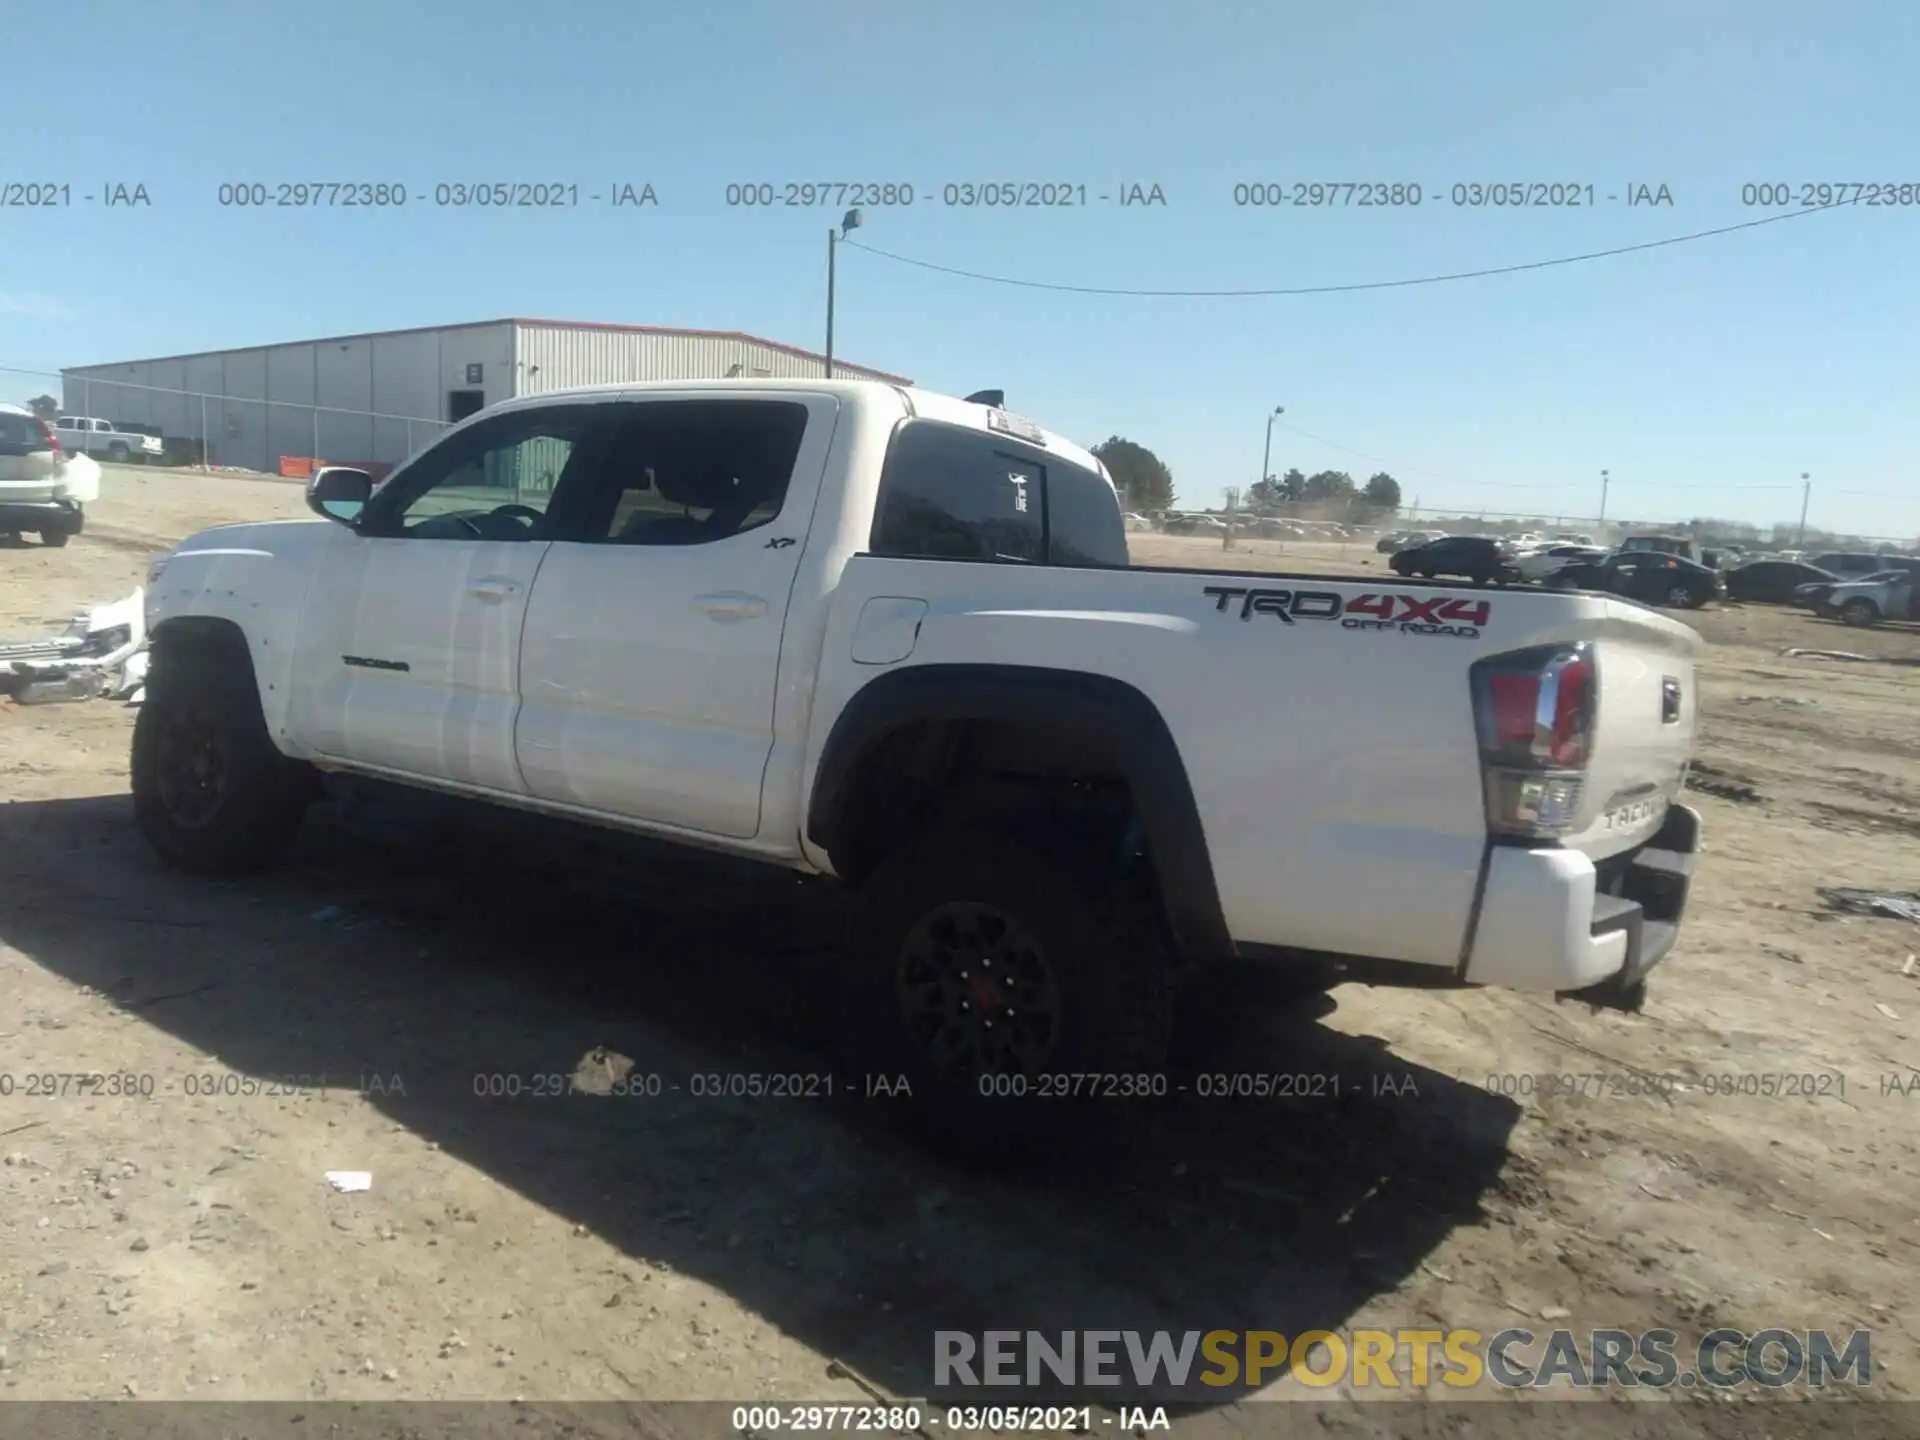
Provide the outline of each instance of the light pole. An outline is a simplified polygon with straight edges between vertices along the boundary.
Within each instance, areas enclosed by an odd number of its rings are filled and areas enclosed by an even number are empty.
[[[1803,471],[1800,477],[1803,483],[1803,501],[1796,542],[1796,549],[1804,546],[1807,518],[1810,499],[1810,474]]]
[[[1271,433],[1275,420],[1284,413],[1284,406],[1276,406],[1267,418],[1265,446],[1263,452],[1263,460],[1259,480],[1263,487],[1268,477],[1268,468],[1270,463]]]
[[[1600,473],[1602,478],[1602,494],[1597,524],[1597,528],[1604,530],[1610,475],[1608,470],[1603,468]]]
[[[838,230],[829,228],[825,362],[825,378],[833,378],[833,346],[836,256],[837,244],[848,233],[862,226],[862,212],[857,208],[847,211]]]

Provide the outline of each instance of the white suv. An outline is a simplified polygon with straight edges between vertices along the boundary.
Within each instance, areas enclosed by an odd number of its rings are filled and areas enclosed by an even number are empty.
[[[14,537],[31,530],[47,545],[62,546],[83,528],[83,504],[97,498],[99,467],[84,456],[66,456],[52,428],[29,410],[12,404],[0,404],[0,537]]]

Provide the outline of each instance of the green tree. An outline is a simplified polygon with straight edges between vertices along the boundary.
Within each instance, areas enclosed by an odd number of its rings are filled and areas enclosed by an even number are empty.
[[[37,418],[50,423],[60,414],[60,402],[49,394],[42,394],[29,400],[28,407]]]
[[[1402,502],[1402,492],[1399,483],[1387,472],[1378,472],[1369,478],[1363,490],[1363,498],[1369,509],[1390,514],[1397,512]]]
[[[1351,500],[1356,492],[1356,486],[1350,475],[1345,472],[1323,471],[1306,478],[1302,490],[1302,498],[1311,502]]]
[[[1172,507],[1175,500],[1174,478],[1170,469],[1150,449],[1116,435],[1092,448],[1091,453],[1104,464],[1129,509],[1136,511],[1164,510]]]
[[[1249,488],[1246,497],[1248,508],[1257,511],[1269,511],[1279,508],[1287,500],[1281,481],[1269,476]]]

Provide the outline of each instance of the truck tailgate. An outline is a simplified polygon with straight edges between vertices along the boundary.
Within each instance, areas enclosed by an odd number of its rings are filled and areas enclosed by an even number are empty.
[[[1599,689],[1594,746],[1575,829],[1563,843],[1597,861],[1644,844],[1658,832],[1669,807],[1680,795],[1693,747],[1697,709],[1695,662],[1703,644],[1694,630],[1652,609],[1610,597],[1604,619],[1584,622],[1581,633],[1594,644]]]

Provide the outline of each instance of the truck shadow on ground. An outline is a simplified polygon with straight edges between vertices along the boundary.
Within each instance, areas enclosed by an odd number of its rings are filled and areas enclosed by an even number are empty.
[[[783,1330],[899,1395],[934,1395],[934,1331],[1271,1329],[1287,1335],[1342,1325],[1370,1296],[1401,1286],[1454,1227],[1504,1220],[1500,1201],[1535,1183],[1508,1146],[1516,1105],[1394,1057],[1383,1046],[1260,1002],[1258,986],[1241,977],[1186,1032],[1169,1100],[1095,1116],[1022,1170],[991,1172],[945,1160],[899,1135],[884,1098],[868,1098],[842,1058],[834,968],[844,909],[795,876],[675,856],[610,880],[579,880],[550,853],[465,840],[448,846],[394,846],[316,814],[291,865],[248,882],[197,881],[162,871],[137,838],[125,795],[0,806],[0,936],[40,966],[97,992],[234,1069],[256,1076],[399,1077],[406,1093],[372,1094],[370,1103],[467,1164],[622,1249],[715,1285]],[[595,1046],[624,1054],[663,1083],[652,1099],[535,1098],[530,1077],[568,1073]],[[1287,1099],[1197,1099],[1199,1072],[1339,1077]],[[835,1074],[834,1099],[727,1096],[735,1075]],[[495,1076],[521,1076],[519,1100],[485,1095]]]

